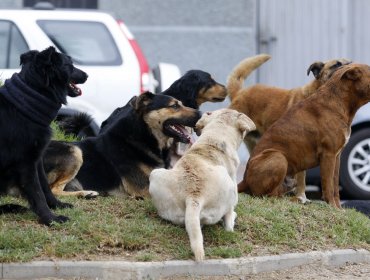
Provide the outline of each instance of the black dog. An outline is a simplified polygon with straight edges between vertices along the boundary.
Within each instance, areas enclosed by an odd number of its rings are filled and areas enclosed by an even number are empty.
[[[201,70],[190,70],[177,80],[166,90],[161,93],[162,94],[171,96],[181,101],[183,104],[185,106],[197,109],[204,103],[208,101],[211,102],[220,102],[224,101],[227,95],[227,91],[225,86],[217,82],[212,78],[210,74]]]
[[[72,205],[58,201],[52,193],[48,185],[42,161],[42,155],[50,140],[51,134],[50,123],[56,116],[62,104],[66,104],[66,96],[77,96],[81,94],[80,89],[74,84],[86,82],[87,77],[86,73],[74,67],[71,58],[66,55],[56,52],[52,46],[41,52],[31,51],[21,55],[20,60],[22,67],[20,73],[15,73],[11,79],[6,80],[4,85],[0,90],[0,191],[5,193],[14,187],[18,187],[23,195],[27,198],[31,208],[38,216],[41,223],[49,225],[53,222],[64,222],[69,219],[64,216],[58,216],[52,213],[50,208],[63,207],[70,207]],[[19,205],[2,205],[0,209],[0,213],[13,212],[22,209]]]
[[[200,70],[190,70],[177,80],[166,90],[160,94],[171,96],[181,101],[184,106],[197,109],[205,102],[221,102],[225,100],[227,93],[225,86],[215,81],[208,72]],[[178,159],[181,155],[184,148],[177,140],[170,147],[166,161],[165,168],[170,168]],[[126,107],[119,107],[109,117],[109,118],[102,123],[100,133],[105,131],[115,119],[119,112]],[[79,129],[75,129],[75,135],[79,133]],[[71,120],[70,128],[75,120]],[[72,130],[67,128],[65,129],[70,131]]]
[[[123,194],[135,197],[148,197],[149,175],[154,168],[164,167],[171,139],[186,143],[190,142],[190,136],[183,126],[194,127],[200,115],[198,110],[183,106],[181,102],[174,98],[164,95],[157,95],[147,92],[131,99],[127,105],[114,111],[114,117],[99,135],[95,137],[89,137],[79,142],[72,143],[82,151],[83,163],[76,176],[67,187],[76,190],[92,190],[103,194]],[[67,156],[65,152],[50,154],[46,151],[45,160],[50,157],[61,158]],[[59,173],[63,168],[55,166],[44,166],[49,172]],[[50,148],[61,144],[53,141],[49,144]],[[64,175],[59,177],[67,178],[68,173]]]
[[[59,195],[75,195],[90,198],[96,195],[89,190],[80,191],[83,189],[90,189],[90,185],[86,184],[78,185],[76,180],[66,186],[67,193],[64,191],[66,185],[74,176],[74,172],[82,163],[78,152],[74,147],[86,144],[76,144],[76,145],[56,143],[52,142],[46,151],[45,162],[45,168],[47,171],[50,186],[54,194]],[[227,94],[225,86],[215,81],[209,73],[199,70],[191,70],[173,83],[169,88],[160,94],[173,97],[181,101],[186,106],[191,108],[198,109],[201,104],[207,101],[214,102],[221,102],[226,98]],[[99,137],[116,125],[128,116],[136,114],[131,101],[128,104],[113,111],[111,115],[103,122],[99,133]],[[83,114],[66,118],[60,123],[61,127],[65,132],[77,135],[87,127],[92,120],[89,116]],[[161,157],[161,161],[153,165],[149,170],[155,167],[162,167],[169,168],[172,160],[177,158],[176,143],[189,142],[173,137],[172,143],[168,143],[168,147],[160,151]],[[147,153],[149,155],[153,153],[151,147],[147,148],[144,144],[146,140],[139,138],[143,136],[133,134],[140,139],[136,148],[140,150],[139,155]],[[148,184],[147,173],[143,178],[144,184],[141,179],[136,181],[141,186]],[[132,125],[121,131],[122,135],[131,131]],[[97,186],[91,189],[102,191],[106,188]],[[108,182],[108,185],[118,185],[117,182],[113,184]],[[135,195],[136,192],[129,191],[128,193]],[[137,171],[137,166],[132,168]],[[84,160],[86,163],[86,156],[84,155]],[[99,182],[98,186],[103,186]],[[145,192],[147,191],[145,186]],[[133,174],[129,171],[128,173]]]
[[[227,91],[225,86],[215,81],[210,74],[201,70],[190,70],[177,80],[167,89],[160,94],[173,97],[181,101],[184,106],[197,109],[204,103],[208,101],[211,102],[220,102],[224,101],[227,95]],[[62,129],[68,133],[78,135],[79,133],[88,123],[81,121],[81,116],[73,117],[61,124]],[[100,129],[100,133],[104,132],[115,120],[119,113],[128,106],[124,106],[116,109],[112,113],[102,124]],[[89,118],[86,115],[85,118]]]

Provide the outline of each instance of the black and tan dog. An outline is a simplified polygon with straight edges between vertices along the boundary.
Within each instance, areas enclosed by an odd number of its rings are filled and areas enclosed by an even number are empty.
[[[189,70],[181,77],[177,80],[166,90],[161,93],[162,94],[171,96],[181,101],[183,105],[191,108],[198,109],[203,103],[208,102],[220,102],[224,101],[228,93],[225,86],[215,81],[209,73],[201,70]]]
[[[181,101],[184,106],[197,109],[205,102],[220,102],[224,101],[227,95],[227,91],[225,86],[215,81],[209,73],[201,70],[190,70],[177,80],[166,90],[159,94],[171,96]],[[181,157],[184,151],[183,150],[189,147],[180,142],[174,141],[170,148],[166,162],[166,168],[172,167],[177,160]],[[102,123],[100,133],[102,132],[113,123],[117,115],[124,107],[119,107],[109,117],[109,118]],[[78,133],[82,126],[81,124],[77,129],[74,124],[79,121],[72,118],[68,124],[63,126],[63,129],[70,131],[74,134]]]
[[[359,108],[370,101],[370,66],[362,64],[351,64],[343,66],[333,73],[332,77],[313,94],[304,100],[294,105],[264,133],[254,149],[247,165],[243,180],[238,184],[238,190],[254,195],[282,196],[287,190],[283,183],[285,176],[293,176],[299,172],[315,167],[320,166],[323,199],[332,206],[340,208],[339,189],[339,172],[341,152],[350,137],[352,120]]]
[[[229,76],[227,86],[231,102],[229,108],[234,109],[245,114],[252,119],[258,130],[248,133],[244,140],[250,153],[251,153],[257,141],[264,132],[290,108],[295,104],[309,97],[332,76],[335,71],[342,66],[350,63],[350,61],[345,59],[335,59],[324,62],[318,61],[311,64],[307,70],[307,74],[313,73],[315,79],[301,87],[290,89],[285,89],[259,84],[246,88],[244,86],[244,80],[257,68],[269,59],[270,55],[260,54],[243,60],[235,67]],[[296,199],[304,204],[307,200],[305,194],[305,170],[296,175],[297,184],[296,193]]]
[[[114,116],[98,136],[86,138],[82,141],[64,145],[59,142],[51,142],[48,150],[54,149],[54,156],[46,151],[45,158],[53,157],[57,161],[49,160],[49,165],[45,165],[45,169],[54,174],[55,178],[63,178],[60,185],[57,181],[53,186],[59,186],[59,192],[63,191],[65,183],[72,178],[66,179],[70,174],[60,174],[62,169],[57,166],[58,159],[62,160],[69,156],[69,165],[82,163],[81,158],[75,156],[76,148],[82,152],[83,162],[75,177],[69,184],[69,188],[80,190],[92,190],[104,194],[118,194],[136,197],[144,197],[148,195],[149,179],[150,172],[155,168],[164,167],[168,152],[173,139],[187,144],[190,140],[190,136],[184,126],[194,127],[201,114],[198,110],[183,106],[181,102],[176,99],[166,95],[157,95],[147,92],[134,98],[125,106],[114,112]],[[58,145],[62,145],[64,150],[58,152]],[[65,151],[69,149],[65,145],[69,146],[71,153]]]
[[[0,90],[0,191],[7,194],[10,188],[18,188],[27,199],[31,208],[38,216],[41,223],[49,225],[53,222],[64,222],[68,220],[66,216],[58,216],[52,213],[50,208],[65,207],[71,207],[71,205],[57,200],[52,193],[48,185],[43,166],[42,158],[44,151],[50,140],[51,134],[50,123],[56,116],[62,104],[65,104],[67,95],[74,97],[81,94],[80,89],[74,84],[86,82],[87,77],[86,73],[73,66],[71,58],[54,50],[53,46],[43,51],[30,51],[21,55],[20,60],[22,67],[20,73],[15,73],[10,79],[6,80],[4,85]],[[0,213],[13,212],[24,210],[20,205],[2,205],[0,209]]]

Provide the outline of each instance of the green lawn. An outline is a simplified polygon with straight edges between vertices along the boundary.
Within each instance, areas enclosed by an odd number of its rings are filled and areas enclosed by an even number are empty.
[[[75,205],[73,209],[56,210],[57,213],[69,216],[71,220],[64,224],[57,224],[50,228],[37,223],[37,218],[31,211],[24,214],[12,214],[0,216],[0,262],[60,259],[93,260],[119,259],[141,261],[154,261],[180,259],[192,259],[192,254],[187,235],[184,227],[174,225],[159,218],[154,207],[149,199],[141,200],[113,197],[100,197],[94,200],[87,200],[72,198],[62,198]],[[203,227],[206,258],[231,258],[247,256],[344,248],[362,248],[370,250],[370,219],[354,210],[337,210],[323,203],[313,203],[309,205],[294,204],[287,199],[258,199],[240,195],[237,210],[238,217],[235,232],[225,232],[221,224]],[[9,197],[1,197],[0,203],[24,203],[24,201]]]

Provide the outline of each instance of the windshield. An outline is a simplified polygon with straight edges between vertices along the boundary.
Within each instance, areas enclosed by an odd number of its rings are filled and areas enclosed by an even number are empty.
[[[118,49],[111,35],[105,25],[99,22],[85,21],[50,20],[39,20],[37,22],[40,27],[53,42],[60,51],[71,56],[75,63],[82,65],[118,65],[122,64],[122,59],[118,51]]]

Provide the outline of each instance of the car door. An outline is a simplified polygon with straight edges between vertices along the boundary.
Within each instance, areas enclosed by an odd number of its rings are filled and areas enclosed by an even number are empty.
[[[0,79],[3,83],[5,79],[10,77],[15,72],[19,71],[20,57],[21,54],[28,51],[29,47],[27,43],[16,25],[16,24],[11,21],[7,20],[0,20]]]

